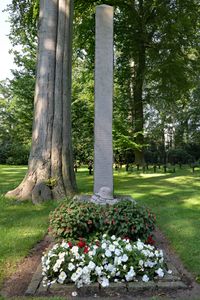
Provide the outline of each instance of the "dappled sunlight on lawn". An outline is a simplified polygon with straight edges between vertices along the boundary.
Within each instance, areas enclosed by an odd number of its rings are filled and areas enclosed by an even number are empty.
[[[199,233],[200,223],[200,172],[196,170],[193,174],[190,168],[177,169],[176,173],[165,173],[160,169],[156,174],[149,170],[145,173],[135,171],[132,173],[128,173],[123,170],[118,171],[114,171],[114,193],[120,195],[130,195],[141,204],[147,206],[156,214],[158,226],[169,239],[173,248],[177,251],[188,268],[196,274],[200,274],[200,267],[197,261],[200,261],[200,237]],[[4,269],[5,260],[7,265],[10,263],[14,264],[23,256],[27,254],[29,249],[45,234],[48,226],[48,214],[57,204],[51,201],[42,205],[34,206],[30,201],[22,202],[17,202],[0,197],[0,270]],[[15,187],[23,178],[27,170],[27,166],[0,166],[0,195]],[[93,176],[89,175],[87,167],[79,168],[76,174],[78,187],[81,194],[93,194]]]
[[[17,187],[20,182],[21,182],[25,175],[26,174],[27,166],[14,166],[0,165],[0,194],[6,193],[8,191]]]

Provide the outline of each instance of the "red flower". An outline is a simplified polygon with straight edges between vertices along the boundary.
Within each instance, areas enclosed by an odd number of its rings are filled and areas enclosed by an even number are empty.
[[[86,243],[84,241],[80,240],[77,244],[78,247],[81,248],[85,247],[86,245]]]
[[[83,251],[85,254],[89,252],[89,250],[88,246],[85,246],[84,249],[84,251]]]
[[[73,245],[71,242],[68,242],[68,245],[71,249]]]
[[[147,244],[154,245],[155,243],[155,241],[151,235],[147,238],[146,242]]]
[[[95,242],[96,246],[100,247],[100,243],[101,242],[97,241]]]
[[[126,240],[131,240],[128,236],[126,236],[124,237],[122,238]]]

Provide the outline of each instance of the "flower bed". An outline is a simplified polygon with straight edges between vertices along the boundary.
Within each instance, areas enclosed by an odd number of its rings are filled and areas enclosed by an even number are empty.
[[[103,287],[108,287],[110,282],[121,282],[140,281],[147,282],[152,279],[164,277],[166,273],[171,273],[171,271],[167,270],[163,255],[163,251],[155,248],[154,246],[144,243],[139,240],[133,242],[128,239],[117,238],[114,235],[110,237],[104,234],[102,240],[86,245],[85,241],[81,240],[75,245],[72,245],[72,243],[63,241],[62,243],[54,245],[50,251],[42,257],[42,266],[44,278],[43,281],[43,285],[48,286],[55,283],[64,284],[71,282],[74,282],[77,288],[97,282]]]

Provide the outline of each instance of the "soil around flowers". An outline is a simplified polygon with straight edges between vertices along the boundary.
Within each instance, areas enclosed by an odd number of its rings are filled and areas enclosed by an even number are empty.
[[[42,255],[46,248],[47,249],[52,243],[52,238],[49,236],[45,236],[43,240],[37,243],[33,249],[30,252],[28,256],[24,258],[22,262],[18,264],[16,272],[9,278],[5,281],[2,288],[0,292],[0,295],[7,297],[23,296],[24,295],[31,280],[39,264],[40,264]]]
[[[164,251],[169,258],[170,256],[170,262],[175,268],[178,272],[182,282],[186,285],[187,289],[160,289],[156,291],[149,290],[133,292],[127,292],[123,295],[117,291],[117,288],[114,293],[112,289],[107,288],[107,293],[101,292],[97,295],[93,294],[89,295],[87,292],[87,286],[85,289],[86,292],[74,298],[93,299],[97,296],[103,299],[132,299],[134,294],[134,299],[147,299],[151,296],[159,297],[159,299],[192,299],[190,300],[200,299],[200,285],[195,282],[194,278],[191,273],[186,270],[183,265],[179,258],[172,250],[169,243],[162,233],[157,229],[154,234],[156,242],[156,246]],[[6,280],[1,291],[1,295],[8,297],[24,297],[27,290],[34,274],[34,277],[40,263],[43,252],[52,244],[52,240],[49,236],[45,236],[44,240],[40,242],[31,250],[29,255],[18,266],[16,273],[11,277]],[[72,289],[69,289],[70,293],[63,292],[63,287],[60,292],[52,289],[50,292],[44,292],[43,295],[50,297],[55,295],[68,296],[68,299],[70,299],[71,293]]]

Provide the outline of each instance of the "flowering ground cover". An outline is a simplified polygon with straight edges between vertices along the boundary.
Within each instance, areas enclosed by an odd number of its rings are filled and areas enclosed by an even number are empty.
[[[127,283],[131,281],[140,281],[147,282],[151,280],[163,278],[167,273],[171,275],[172,271],[167,269],[164,259],[163,251],[158,249],[151,245],[143,243],[142,241],[133,242],[128,239],[123,239],[114,235],[110,237],[108,235],[104,234],[101,240],[97,240],[90,243],[81,240],[73,245],[71,242],[62,241],[62,243],[56,244],[42,257],[43,281],[43,286],[50,286],[55,283],[64,284],[72,282],[79,288],[86,285],[97,282],[103,287],[108,287],[111,282],[123,282]]]

